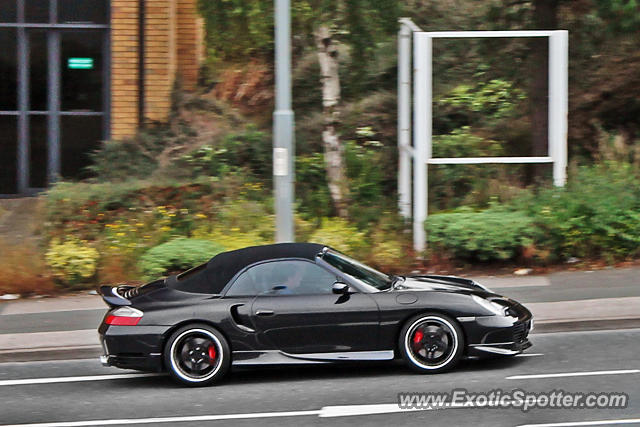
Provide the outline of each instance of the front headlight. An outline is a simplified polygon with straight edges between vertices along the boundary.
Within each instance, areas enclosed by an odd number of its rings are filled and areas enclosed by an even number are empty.
[[[494,314],[500,316],[505,316],[506,314],[507,307],[472,294],[472,299],[484,308],[488,310]]]

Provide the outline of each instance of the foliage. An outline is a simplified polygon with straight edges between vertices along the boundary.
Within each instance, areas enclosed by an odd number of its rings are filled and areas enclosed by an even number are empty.
[[[615,31],[630,32],[637,32],[640,25],[640,3],[636,0],[595,0],[599,14],[607,20],[610,29]]]
[[[166,128],[157,126],[140,131],[135,137],[121,140],[103,142],[101,147],[90,155],[92,163],[87,169],[96,179],[111,181],[122,181],[134,178],[143,178],[151,175],[158,165],[157,158],[163,147],[165,139],[170,136],[170,131]]]
[[[298,203],[298,212],[304,217],[309,219],[314,218],[320,218],[328,216],[332,213],[331,201],[327,184],[326,175],[326,171],[324,165],[324,156],[320,153],[316,153],[311,155],[296,156],[296,199]]]
[[[640,255],[640,178],[628,163],[606,163],[592,167],[581,167],[571,176],[566,189],[550,188],[542,190],[537,195],[529,195],[514,201],[514,205],[531,217],[538,231],[537,246],[549,249],[556,258],[565,259],[569,257],[602,258],[613,260]]]
[[[331,218],[324,218],[321,225],[310,237],[309,241],[312,242],[326,245],[352,256],[362,255],[366,246],[365,233],[359,231],[345,220],[337,217]]]
[[[427,219],[426,226],[429,245],[437,251],[444,251],[459,259],[482,261],[500,261],[512,259],[518,256],[522,248],[531,244],[534,237],[532,230],[533,220],[523,212],[509,211],[495,206],[484,211],[474,212],[465,208],[453,213],[447,213],[432,215]]]
[[[456,212],[431,215],[427,221],[426,226],[429,243],[461,259],[488,261],[513,259],[527,249],[546,262],[576,257],[612,261],[638,256],[640,252],[640,178],[631,165],[622,163],[606,163],[590,167],[584,166],[577,169],[570,177],[568,185],[564,188],[547,188],[523,194],[502,206],[495,205],[484,211],[475,212],[463,207]]]
[[[209,259],[219,253],[224,251],[223,247],[207,240],[182,238],[178,238],[154,247],[148,251],[140,258],[139,265],[140,271],[148,278],[160,276],[170,273],[185,270],[207,261]]]
[[[366,80],[364,76],[366,67],[374,57],[377,43],[386,41],[391,34],[395,33],[397,18],[400,12],[398,2],[394,0],[301,0],[292,2],[291,10],[294,51],[303,52],[309,49],[315,50],[312,34],[314,27],[320,23],[329,25],[333,30],[335,36],[351,48],[351,67],[346,69],[346,96],[356,93],[358,89],[363,87]],[[252,56],[271,57],[274,46],[273,38],[274,30],[273,2],[266,0],[199,0],[200,12],[204,18],[207,30],[208,59],[211,68],[219,68],[219,62],[233,63]]]
[[[512,117],[516,112],[515,107],[527,97],[522,90],[514,86],[513,82],[502,79],[492,79],[488,81],[483,80],[483,72],[479,72],[474,75],[476,82],[459,84],[454,87],[437,101],[438,114],[435,121],[437,127],[445,126],[451,128],[457,128],[463,126],[475,125],[484,122],[485,126],[487,121],[494,122],[501,119]]]
[[[16,293],[24,295],[35,293],[42,295],[56,292],[54,281],[50,270],[46,264],[43,255],[38,247],[22,244],[23,245],[10,244],[0,239],[0,278],[0,294],[11,293]]]
[[[472,200],[477,203],[486,203],[491,195],[486,190],[490,188],[488,183],[493,179],[502,178],[503,167],[480,165],[438,165],[429,167],[429,203],[437,209],[449,209],[456,206],[460,206],[464,201]],[[433,136],[433,156],[446,158],[467,157],[498,156],[503,155],[503,149],[498,142],[473,134],[470,127],[466,126],[455,130],[448,134]]]
[[[347,141],[345,145],[345,156],[347,171],[347,176],[349,180],[349,192],[352,202],[350,213],[359,226],[363,227],[378,218],[381,205],[384,199],[382,182],[384,178],[384,173],[380,166],[383,161],[383,148],[381,142],[374,140],[365,140],[361,145],[354,141]],[[367,138],[373,136],[371,129],[363,128],[359,132],[360,136]]]
[[[272,143],[269,135],[260,131],[254,126],[250,125],[244,131],[225,135],[219,143],[214,145],[205,145],[181,157],[178,161],[177,167],[185,168],[190,171],[192,177],[205,176],[222,176],[235,171],[248,171],[256,177],[268,182],[271,178],[271,171],[272,163],[271,159]]]
[[[201,226],[195,229],[192,235],[194,238],[212,241],[222,246],[227,250],[234,250],[249,246],[253,246],[271,243],[274,235],[274,217],[265,204],[253,201],[244,200],[240,198],[228,202],[218,208],[214,218],[210,221],[203,222]]]
[[[410,246],[410,234],[407,233],[407,228],[404,220],[396,212],[383,212],[376,223],[369,228],[369,241],[371,242],[368,256],[365,260],[372,265],[387,273],[406,273],[407,269],[412,265],[414,261],[411,253],[407,250]]]
[[[62,282],[71,285],[89,281],[95,275],[97,263],[99,255],[97,250],[89,245],[88,242],[71,237],[64,241],[54,239],[50,242],[49,247],[45,255],[47,263],[51,268],[56,278]]]

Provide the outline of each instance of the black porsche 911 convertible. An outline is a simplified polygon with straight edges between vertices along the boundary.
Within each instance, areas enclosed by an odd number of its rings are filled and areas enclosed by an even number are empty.
[[[98,329],[105,354],[100,359],[105,366],[152,371],[166,371],[176,380],[187,385],[207,385],[219,380],[234,365],[294,364],[403,359],[409,367],[420,373],[437,373],[453,367],[461,358],[476,358],[493,355],[514,355],[531,346],[527,336],[533,325],[532,314],[519,303],[493,293],[474,281],[457,277],[428,275],[416,276],[389,276],[322,245],[307,243],[285,243],[247,248],[219,254],[206,263],[183,273],[136,287],[124,285],[100,287],[100,293],[110,308]]]

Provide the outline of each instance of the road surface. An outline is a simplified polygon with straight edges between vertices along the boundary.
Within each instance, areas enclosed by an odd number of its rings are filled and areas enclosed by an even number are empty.
[[[316,425],[321,426],[388,425],[453,426],[463,425],[484,426],[514,426],[525,425],[544,426],[554,423],[569,426],[587,425],[640,424],[640,329],[602,331],[563,332],[531,335],[533,345],[527,356],[486,362],[474,361],[465,362],[452,372],[432,376],[414,374],[396,362],[365,365],[292,367],[252,370],[235,370],[222,385],[205,388],[184,388],[172,383],[167,376],[140,376],[134,372],[102,367],[95,359],[10,362],[0,364],[0,426],[29,423],[42,427],[91,425],[178,426],[287,426]],[[519,409],[463,407],[433,410],[400,410],[397,406],[398,392],[448,392],[457,388],[465,388],[472,392],[487,392],[494,389],[512,390],[517,389],[536,393],[562,389],[566,392],[617,392],[629,394],[628,406],[623,409],[532,409],[526,412]]]

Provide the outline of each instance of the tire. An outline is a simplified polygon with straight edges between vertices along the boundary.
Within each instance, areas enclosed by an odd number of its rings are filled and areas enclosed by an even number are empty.
[[[422,374],[433,374],[443,372],[452,368],[457,364],[461,357],[464,349],[464,334],[457,322],[449,317],[438,313],[424,313],[413,317],[407,321],[401,330],[399,337],[398,346],[399,351],[406,364],[413,370]]]
[[[222,334],[210,326],[203,324],[191,324],[180,328],[171,334],[164,347],[163,360],[169,374],[178,383],[189,386],[206,386],[216,383],[228,372],[231,362],[231,352],[227,341]]]

